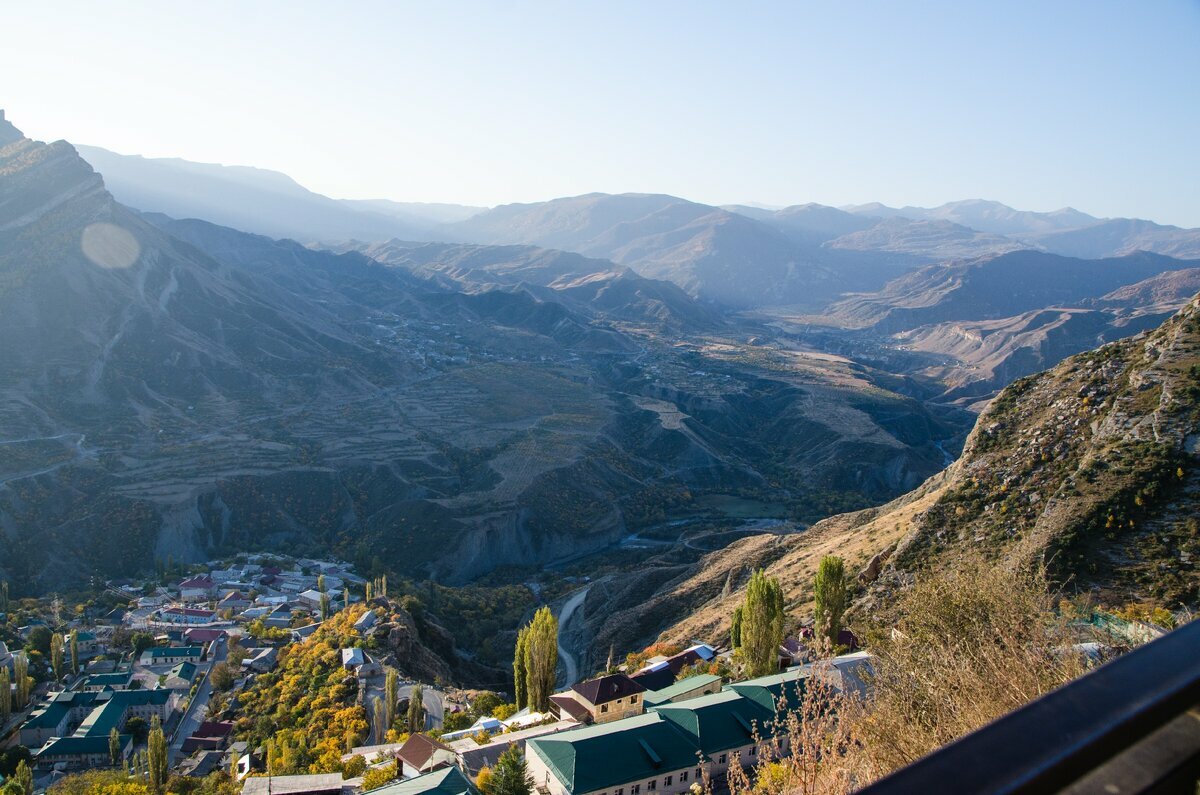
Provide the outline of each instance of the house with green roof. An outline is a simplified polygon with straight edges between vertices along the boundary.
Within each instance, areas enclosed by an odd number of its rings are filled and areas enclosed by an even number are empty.
[[[698,674],[678,681],[667,687],[657,690],[648,691],[644,694],[643,699],[647,708],[671,702],[679,702],[692,698],[720,691],[722,687],[722,677],[710,674]]]
[[[692,739],[676,725],[656,712],[651,711],[637,716],[530,739],[526,744],[528,769],[538,789],[551,795],[647,795],[651,792],[666,795],[683,792],[700,779],[698,749]]]
[[[193,662],[181,662],[173,667],[162,679],[162,686],[172,690],[190,690],[199,670]]]
[[[88,675],[77,689],[87,692],[98,692],[106,689],[115,690],[128,690],[133,677],[132,671],[95,674]]]
[[[183,647],[156,647],[145,650],[140,659],[142,665],[175,665],[182,662],[202,662],[204,650],[202,646],[185,646]]]
[[[638,716],[532,738],[526,743],[528,768],[540,792],[550,795],[681,795],[706,774],[716,781],[722,778],[733,763],[751,767],[781,728],[777,710],[794,711],[802,705],[806,679],[812,672],[810,666],[725,686],[704,677],[691,677],[697,682],[682,681],[678,689],[665,688],[646,698],[647,712]],[[693,691],[706,689],[711,692],[693,695]]]
[[[413,778],[388,784],[370,791],[371,795],[479,795],[479,791],[460,769],[452,766],[441,770],[417,776]]]
[[[110,766],[112,763],[109,736],[82,737],[76,736],[57,737],[49,741],[34,754],[38,766],[64,765],[68,768],[89,768]],[[130,756],[133,746],[133,737],[123,733],[120,737],[120,760],[126,760]]]
[[[20,744],[30,748],[39,748],[51,738],[66,736],[85,719],[92,710],[98,695],[92,692],[73,692],[69,691],[52,694],[49,703],[44,707],[33,712],[20,729]]]

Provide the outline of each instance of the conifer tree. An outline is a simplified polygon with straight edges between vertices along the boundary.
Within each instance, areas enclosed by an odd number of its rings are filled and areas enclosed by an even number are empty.
[[[500,756],[487,781],[488,791],[487,795],[531,795],[535,782],[528,772],[527,763],[519,748],[511,743]]]
[[[784,604],[782,589],[777,579],[769,577],[760,569],[753,573],[748,584],[745,599],[742,606],[740,641],[749,677],[763,676],[775,672],[778,667],[778,650],[783,640]]]

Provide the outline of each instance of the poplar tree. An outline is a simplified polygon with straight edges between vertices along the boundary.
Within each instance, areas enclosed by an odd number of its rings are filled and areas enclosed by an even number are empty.
[[[527,705],[533,711],[544,712],[549,709],[549,697],[553,692],[557,676],[558,649],[557,645],[558,621],[548,607],[543,607],[537,611],[529,626],[525,628],[524,665],[526,683],[525,690]]]
[[[321,620],[325,621],[329,618],[330,610],[330,597],[326,593],[321,593],[320,598],[320,612]]]
[[[13,663],[13,680],[16,686],[14,708],[20,710],[27,706],[31,690],[32,680],[28,675],[28,659],[24,653],[14,655]]]
[[[815,609],[815,632],[829,640],[830,648],[836,647],[847,598],[847,582],[843,561],[840,557],[829,555],[821,559],[814,581]]]
[[[528,627],[523,627],[518,634],[514,654],[514,702],[519,710],[525,708],[528,703],[526,657],[528,641]]]
[[[381,744],[385,741],[387,728],[388,728],[386,721],[387,716],[385,707],[382,699],[377,696],[373,700],[373,719],[375,731],[375,740],[376,744]]]
[[[5,725],[12,712],[12,699],[10,675],[8,671],[7,667],[0,666],[0,726]]]
[[[152,791],[157,795],[161,794],[166,783],[168,774],[168,762],[167,745],[159,717],[155,715],[152,720],[151,727],[147,742],[147,763],[149,771],[149,781]]]
[[[63,648],[63,638],[61,633],[55,632],[51,638],[51,662],[53,671],[56,681],[62,679],[64,661]]]
[[[121,748],[120,737],[118,730],[115,726],[110,731],[108,741],[108,746],[111,763],[115,766],[119,764],[120,760],[120,752]]]
[[[778,668],[778,650],[783,641],[784,601],[782,589],[777,579],[769,577],[760,569],[753,573],[748,584],[742,611],[740,634],[740,644],[750,677],[762,676],[775,672]]]
[[[81,669],[78,649],[78,631],[72,628],[69,645],[72,673],[77,675]]]
[[[743,608],[740,604],[734,611],[731,622],[731,648],[739,648],[741,645],[741,636],[743,613]]]
[[[423,691],[421,685],[418,684],[411,690],[407,715],[407,721],[410,733],[416,733],[424,730],[425,718],[423,700]]]
[[[395,668],[388,667],[386,671],[385,685],[386,724],[389,728],[395,723],[395,710],[398,703],[399,696],[398,691],[399,687],[398,683],[399,677],[398,672]]]
[[[23,758],[18,764],[16,769],[13,775],[13,779],[21,789],[24,795],[33,795],[33,783],[32,770]]]

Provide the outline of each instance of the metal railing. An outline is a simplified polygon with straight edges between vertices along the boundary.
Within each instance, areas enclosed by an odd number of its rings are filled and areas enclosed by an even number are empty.
[[[986,795],[1061,793],[1080,795],[1087,793],[1184,793],[1196,795],[1200,773],[1200,619],[1183,626],[1128,653],[859,791],[864,795],[897,795],[901,793],[968,793]]]

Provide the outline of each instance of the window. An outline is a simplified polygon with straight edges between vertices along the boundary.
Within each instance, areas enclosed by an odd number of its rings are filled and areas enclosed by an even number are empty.
[[[727,760],[727,755],[725,754],[721,754],[718,759],[718,764],[725,764]]]
[[[624,795],[624,788],[622,787],[623,788],[619,788],[615,791],[614,795]]]
[[[657,779],[653,779],[648,782],[647,789],[649,791],[655,791],[657,787]]]
[[[638,696],[639,695],[635,694],[630,697],[630,703],[635,705],[638,701]]]
[[[669,787],[673,782],[673,776],[667,775],[664,779],[664,787]]]
[[[757,754],[757,746],[752,746],[749,750],[749,755],[752,756],[756,756]]]
[[[601,713],[607,713],[609,709],[608,703],[603,705],[601,705]]]
[[[631,786],[631,795],[639,795],[640,791],[640,784],[635,784]]]
[[[688,771],[681,771],[679,778],[680,782],[683,783],[688,781],[689,773]]]

